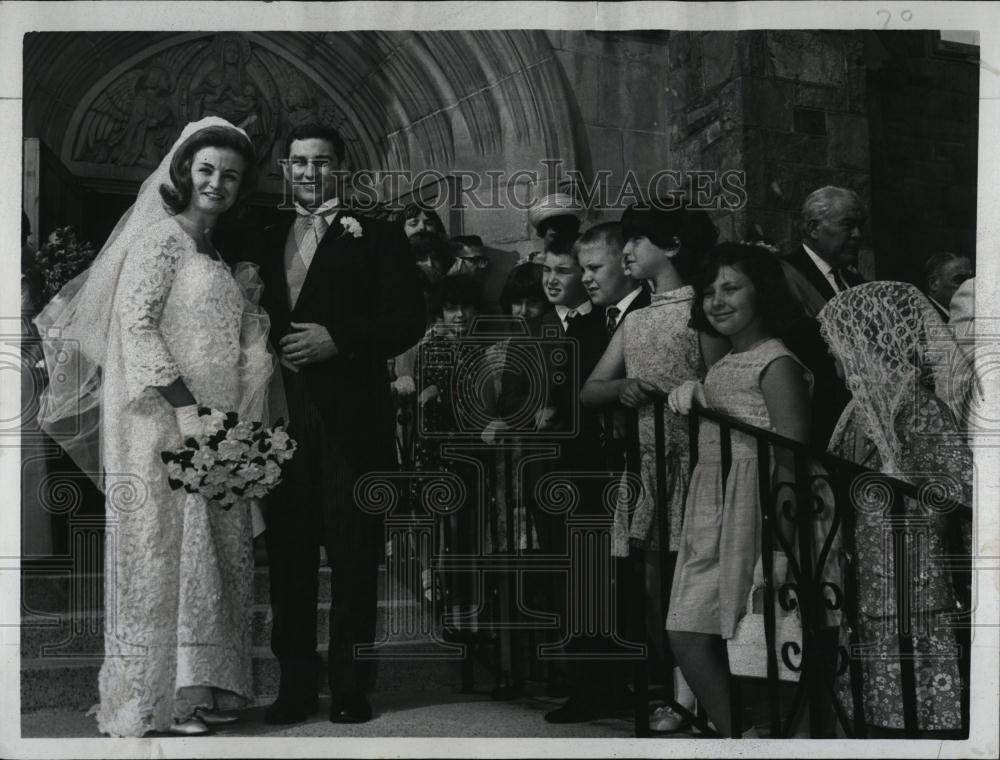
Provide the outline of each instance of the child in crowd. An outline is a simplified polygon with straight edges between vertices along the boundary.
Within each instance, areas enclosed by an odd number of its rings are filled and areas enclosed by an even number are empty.
[[[731,465],[724,489],[718,426],[704,423],[699,434],[698,461],[691,477],[667,620],[671,648],[690,686],[722,736],[731,736],[729,674],[724,640],[732,638],[745,606],[760,553],[762,523],[758,494],[756,443],[751,437],[733,430]],[[697,296],[691,304],[691,325],[705,334],[725,336],[733,349],[710,367],[702,384],[692,381],[673,390],[667,403],[675,413],[688,414],[693,403],[707,407],[742,421],[803,443],[809,440],[811,374],[779,339],[799,315],[776,257],[765,249],[750,245],[725,243],[713,248],[697,281]],[[789,483],[795,480],[790,451],[775,450],[773,482]],[[783,555],[775,553],[774,578],[784,577]]]
[[[501,304],[503,311],[513,317],[523,319],[527,322],[532,334],[540,334],[539,320],[551,307],[546,297],[542,284],[543,276],[541,263],[525,262],[514,267],[508,276],[501,295]]]
[[[464,379],[476,375],[473,366],[482,359],[483,347],[480,341],[466,341],[474,319],[481,309],[481,288],[470,275],[455,275],[441,278],[431,286],[428,297],[430,313],[434,321],[418,352],[415,367],[418,413],[417,433],[415,443],[414,469],[433,481],[433,474],[443,471],[454,471],[464,477],[467,469],[441,456],[442,445],[467,429],[457,404],[467,391],[463,385]],[[468,504],[445,517],[440,524],[444,545],[452,552],[471,552],[478,530],[478,504],[471,498]],[[440,594],[425,559],[422,579],[424,596],[428,599],[438,598]],[[417,510],[422,509],[419,485],[417,491]],[[474,486],[468,493],[476,494]]]
[[[581,402],[588,406],[605,406],[616,403],[638,409],[640,454],[639,473],[644,486],[637,502],[626,482],[620,489],[612,537],[612,555],[632,558],[643,564],[647,636],[654,660],[667,664],[663,630],[665,613],[661,601],[661,557],[671,564],[678,546],[689,467],[687,425],[665,416],[667,482],[665,493],[657,493],[654,399],[661,398],[683,382],[703,378],[707,367],[729,349],[724,338],[701,334],[687,325],[695,290],[688,284],[704,252],[716,242],[717,230],[704,211],[670,207],[666,201],[629,207],[622,217],[625,273],[637,280],[649,280],[653,289],[650,306],[630,313],[613,335],[606,350],[581,391]],[[655,712],[650,726],[659,731],[677,731],[685,721],[666,706]],[[692,710],[695,701],[677,669],[673,668],[675,701]],[[668,519],[669,546],[660,546],[656,516],[658,503]]]

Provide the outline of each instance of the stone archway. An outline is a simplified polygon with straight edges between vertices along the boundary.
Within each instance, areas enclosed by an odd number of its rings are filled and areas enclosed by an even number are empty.
[[[275,164],[283,149],[283,136],[298,122],[317,120],[337,128],[345,136],[350,166],[378,171],[405,170],[448,176],[456,172],[544,172],[543,159],[558,159],[566,169],[577,168],[578,151],[572,129],[573,98],[545,32],[506,29],[502,31],[267,33],[102,33],[30,35],[26,43],[26,122],[86,187],[106,192],[131,193],[158,162],[185,123],[212,112],[244,125],[254,139],[262,159],[262,192],[271,196],[282,192]],[[468,224],[495,241],[524,238],[525,214],[521,208],[491,209],[487,216],[470,207]],[[536,193],[530,175],[522,175],[522,198]]]

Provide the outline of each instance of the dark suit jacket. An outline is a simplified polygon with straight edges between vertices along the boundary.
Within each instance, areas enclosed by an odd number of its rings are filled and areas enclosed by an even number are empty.
[[[813,372],[814,386],[812,400],[811,441],[814,446],[825,449],[835,426],[841,414],[851,397],[843,383],[837,375],[834,362],[820,333],[818,322],[811,316],[796,323],[784,337],[785,344]],[[834,297],[835,293],[833,288],[803,248],[799,246],[785,261],[797,270],[821,297],[824,303]],[[852,287],[865,282],[861,276],[848,270],[843,270],[842,276],[847,284]],[[804,310],[810,314],[815,311],[816,304],[803,303]],[[800,291],[792,287],[793,294]]]
[[[397,226],[342,210],[334,219],[326,236],[320,241],[294,309],[289,307],[284,251],[289,230],[296,215],[290,212],[281,222],[264,229],[259,242],[263,249],[258,258],[265,287],[261,302],[271,319],[270,339],[277,353],[281,338],[290,331],[290,322],[317,323],[327,327],[339,353],[327,361],[301,367],[300,375],[331,433],[346,440],[345,450],[360,470],[390,466],[394,461],[394,419],[386,361],[414,345],[425,334],[426,312],[418,272],[405,236]],[[359,239],[346,232],[339,220],[348,215],[361,223],[363,235]]]
[[[804,248],[800,245],[794,252],[784,259],[803,275],[810,284],[818,291],[826,302],[834,297],[835,292],[829,281],[818,268]],[[848,286],[853,287],[861,284],[866,281],[858,274],[850,270],[840,270],[844,280]]]
[[[557,410],[557,419],[560,428],[567,429],[575,418],[580,446],[587,448],[596,443],[594,454],[599,453],[599,418],[590,410],[581,409],[579,401],[580,390],[601,357],[607,344],[604,309],[594,306],[591,311],[572,320],[566,332],[566,338],[575,344],[576,362],[570,369],[569,382],[560,387],[553,397],[553,403]]]

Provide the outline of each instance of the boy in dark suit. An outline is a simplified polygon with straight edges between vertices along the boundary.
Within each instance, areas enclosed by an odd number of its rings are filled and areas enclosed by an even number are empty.
[[[622,468],[624,455],[621,439],[625,425],[621,418],[617,425],[602,421],[598,410],[580,408],[579,390],[602,355],[612,335],[629,313],[650,303],[649,290],[625,274],[621,261],[624,242],[619,222],[596,225],[588,230],[574,243],[573,252],[581,272],[580,281],[592,305],[591,314],[601,315],[601,319],[577,319],[569,328],[566,336],[578,340],[580,375],[573,389],[573,397],[567,401],[576,405],[580,434],[566,453],[569,466],[580,471],[599,472]],[[572,723],[589,721],[612,709],[625,692],[625,686],[612,661],[581,659],[577,664],[571,697],[563,706],[547,713],[544,718],[551,723]],[[599,650],[611,652],[610,642],[600,636],[579,637],[567,647],[570,652]],[[600,488],[591,493],[584,491],[581,508],[589,513],[606,517],[610,528],[611,511],[601,502]],[[609,590],[589,585],[577,590],[594,598],[610,599]],[[620,466],[608,467],[611,450],[622,451]],[[591,567],[607,563],[610,558],[595,558],[591,561],[583,560]],[[616,427],[619,435],[618,447],[610,445]],[[612,610],[605,610],[602,614],[610,615]]]

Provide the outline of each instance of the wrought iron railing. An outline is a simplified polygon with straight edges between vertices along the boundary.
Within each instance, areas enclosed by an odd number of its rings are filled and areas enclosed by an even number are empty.
[[[924,474],[921,486],[866,469],[854,463],[707,409],[694,409],[689,417],[691,468],[698,463],[698,432],[703,423],[717,424],[724,486],[732,461],[733,433],[751,437],[756,453],[762,528],[760,549],[764,575],[763,594],[767,701],[771,737],[792,736],[801,714],[808,712],[809,734],[814,737],[833,735],[835,720],[844,736],[866,738],[866,679],[861,659],[865,642],[859,641],[858,566],[855,545],[855,513],[860,508],[883,511],[886,547],[894,581],[888,593],[894,615],[896,655],[900,673],[904,733],[909,738],[918,736],[918,686],[915,680],[914,636],[920,633],[914,624],[931,625],[914,594],[913,577],[929,563],[944,562],[969,552],[962,539],[971,531],[972,508],[949,497],[947,483],[933,476],[949,474]],[[962,681],[962,735],[968,732],[969,630],[971,603],[968,562],[958,561],[949,567],[957,608],[947,623],[956,633],[960,677]],[[929,557],[924,537],[933,520],[947,520],[950,557]],[[776,641],[776,603],[786,613],[797,609],[801,620],[801,641]],[[795,483],[774,482],[771,465],[776,451],[786,451],[794,460]],[[779,661],[782,668],[799,676],[788,710],[781,711]],[[773,581],[772,552],[778,549],[788,557],[789,578],[779,585]],[[844,616],[850,641],[831,645],[830,613]],[[657,461],[664,461],[663,401],[655,402]],[[733,688],[733,735],[740,735],[742,714],[738,688]],[[835,685],[835,680],[847,676],[850,686],[850,716]],[[779,491],[790,484],[797,499],[779,501]],[[826,534],[817,540],[817,523],[824,515],[828,517]],[[667,546],[667,519],[660,519],[661,546]],[[907,499],[930,517],[924,518],[907,509]],[[664,483],[663,467],[657,469],[658,487]],[[664,586],[664,610],[668,603],[669,588]]]
[[[960,539],[971,528],[971,508],[952,499],[932,477],[916,486],[709,410],[695,409],[689,417],[690,467],[698,463],[698,432],[703,424],[718,425],[720,466],[727,475],[733,460],[733,436],[746,436],[756,454],[762,529],[759,550],[763,568],[764,686],[770,737],[801,735],[802,718],[807,715],[809,736],[867,737],[864,641],[860,640],[855,516],[859,507],[884,511],[884,544],[894,583],[888,590],[901,683],[900,699],[905,736],[917,736],[920,730],[913,640],[928,623],[912,581],[920,562],[938,562],[952,577],[958,607],[948,622],[955,630],[962,685],[962,733],[968,729],[970,566]],[[599,487],[606,495],[618,487],[622,465],[609,462],[605,473],[540,472],[537,482],[525,482],[524,458],[558,463],[558,443],[511,437],[489,446],[473,441],[444,443],[442,459],[469,471],[462,478],[446,472],[424,474],[451,495],[439,503],[425,497],[392,522],[397,533],[420,533],[436,574],[444,580],[445,610],[427,630],[441,645],[430,656],[454,658],[476,646],[472,639],[437,638],[442,628],[462,629],[462,621],[448,610],[463,588],[478,641],[487,641],[497,696],[512,695],[528,672],[527,653],[544,651],[556,661],[569,624],[617,640],[620,665],[634,664],[635,735],[649,737],[649,683],[663,683],[669,705],[670,673],[652,674],[641,645],[665,630],[646,632],[642,569],[635,563],[618,568],[617,584],[630,590],[626,631],[616,629],[615,617],[568,597],[563,610],[530,610],[524,602],[526,588],[552,573],[562,573],[570,590],[582,583],[612,584],[615,570],[609,556],[595,578],[593,562],[597,546],[608,547],[613,499],[606,499],[607,516],[577,513],[558,486],[583,477],[604,477]],[[561,515],[567,543],[556,551],[524,548],[518,537],[522,529],[529,538],[544,515]],[[666,434],[662,400],[654,403],[657,495],[667,493]],[[926,536],[931,520],[946,519],[952,540],[951,557],[926,557]],[[802,637],[778,641],[777,616],[798,611]],[[771,473],[776,452],[787,452],[793,461],[794,483],[776,482]],[[734,736],[742,733],[741,679],[734,679],[732,717]],[[479,512],[473,545],[454,516],[472,508]],[[772,579],[774,550],[787,556],[789,572],[786,579]],[[669,521],[659,503],[659,540],[664,552],[669,545]],[[669,563],[662,562],[662,610],[669,610]],[[638,474],[638,451],[619,452],[635,478]],[[710,735],[705,715],[694,716],[673,702],[674,707]],[[634,416],[627,416],[626,442],[638,440]],[[843,617],[846,640],[836,639],[834,617]],[[796,495],[795,501],[778,499],[786,484]],[[915,515],[907,500],[931,514],[927,520]],[[467,657],[461,672],[465,683],[471,672]],[[798,683],[782,685],[790,672]],[[586,558],[577,550],[589,541]]]

